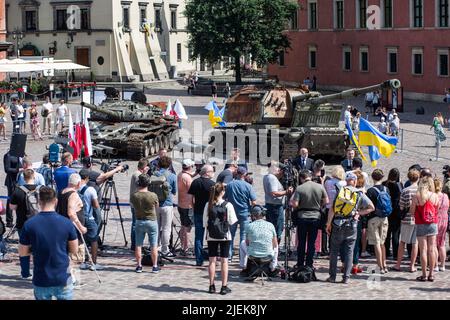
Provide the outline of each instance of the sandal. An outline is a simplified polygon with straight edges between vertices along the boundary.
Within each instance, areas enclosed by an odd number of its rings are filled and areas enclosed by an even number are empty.
[[[418,281],[423,282],[427,281],[427,277],[425,276],[420,276],[415,279]]]
[[[434,282],[434,277],[433,276],[429,276],[428,279],[429,280],[427,281]]]
[[[401,272],[401,269],[400,268],[396,268],[394,265],[394,267],[390,267],[389,270],[392,271],[397,272]]]

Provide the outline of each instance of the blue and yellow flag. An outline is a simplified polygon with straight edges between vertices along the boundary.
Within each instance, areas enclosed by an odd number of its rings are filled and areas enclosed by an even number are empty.
[[[214,128],[219,126],[222,127],[226,126],[226,122],[223,119],[225,108],[219,109],[219,108],[215,102],[216,101],[212,101],[204,108],[209,111],[209,115],[208,117],[212,127]]]
[[[382,155],[388,158],[394,151],[398,142],[398,137],[391,137],[383,134],[379,131],[369,122],[361,117],[360,121],[359,134],[359,142],[361,146],[369,146],[369,155],[372,162],[372,166],[376,165],[377,161]]]
[[[356,147],[357,148],[359,153],[364,161],[368,161],[367,160],[362,151],[358,142],[357,138],[352,129],[350,124],[349,119],[346,119],[346,128],[351,141]]]

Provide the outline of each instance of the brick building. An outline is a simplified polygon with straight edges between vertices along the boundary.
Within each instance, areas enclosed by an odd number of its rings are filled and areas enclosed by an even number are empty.
[[[449,67],[450,32],[450,0],[298,0],[299,7],[287,32],[291,40],[291,49],[281,54],[278,64],[270,65],[268,69],[270,74],[275,75],[283,82],[298,83],[308,76],[317,76],[319,88],[341,89],[345,87],[358,87],[377,83],[390,78],[399,78],[402,82],[406,98],[441,101],[445,88],[450,88]],[[379,7],[379,15],[365,12],[372,4]],[[380,29],[370,29],[379,16]]]
[[[11,45],[11,43],[6,42],[6,29],[5,0],[0,0],[0,59],[2,59],[6,58],[6,52]],[[4,80],[6,76],[2,73],[0,73],[0,80]]]

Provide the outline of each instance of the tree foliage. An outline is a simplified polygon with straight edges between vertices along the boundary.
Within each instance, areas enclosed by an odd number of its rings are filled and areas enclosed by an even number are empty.
[[[185,14],[188,19],[189,45],[193,59],[199,58],[203,62],[213,63],[218,61],[223,57],[233,57],[235,62],[236,76],[236,81],[241,83],[240,66],[240,56],[252,54],[252,60],[260,64],[272,63],[276,61],[280,51],[290,47],[290,42],[287,36],[283,33],[289,20],[297,8],[297,4],[292,0],[189,0],[186,6]]]

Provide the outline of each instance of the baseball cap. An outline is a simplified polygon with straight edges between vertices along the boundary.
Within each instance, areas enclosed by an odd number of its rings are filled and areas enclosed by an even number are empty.
[[[237,174],[240,175],[246,175],[248,173],[246,169],[244,168],[246,167],[240,167],[242,166],[238,167]]]
[[[90,173],[90,171],[86,169],[82,169],[79,173],[80,176],[83,180],[89,177]]]
[[[346,175],[346,180],[357,180],[357,178],[356,174],[355,174],[352,172],[347,172]]]
[[[184,159],[182,162],[182,166],[186,167],[190,167],[195,165],[195,162],[193,160],[189,159]]]
[[[259,205],[256,205],[251,208],[251,214],[254,215],[264,214],[265,211],[263,207]]]

